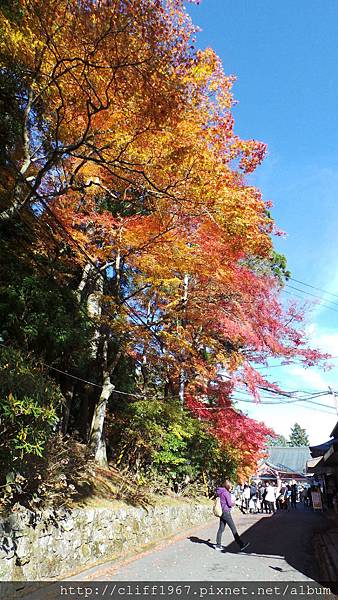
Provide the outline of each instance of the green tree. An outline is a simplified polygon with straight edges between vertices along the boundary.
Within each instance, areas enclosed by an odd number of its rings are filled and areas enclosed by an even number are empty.
[[[290,446],[307,446],[309,445],[309,441],[308,436],[305,429],[303,429],[298,423],[294,423],[296,424],[291,428],[291,431],[288,444]]]
[[[58,422],[58,416],[57,411],[63,400],[61,392],[54,380],[47,376],[40,365],[36,365],[35,361],[16,350],[0,347],[0,379],[1,383],[0,408],[0,485],[4,485],[2,480],[10,469],[19,469],[28,467],[33,455],[42,457],[45,444]]]
[[[269,436],[267,438],[267,446],[287,446],[288,444],[286,437],[280,434],[275,437]]]

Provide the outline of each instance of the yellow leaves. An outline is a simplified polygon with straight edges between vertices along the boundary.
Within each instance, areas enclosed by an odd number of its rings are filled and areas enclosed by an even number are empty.
[[[215,52],[210,48],[208,48],[203,51],[197,51],[197,57],[196,66],[192,70],[191,76],[196,82],[201,81],[207,81],[214,73],[216,67],[219,66],[219,60]]]
[[[197,100],[201,101],[202,99],[196,95],[197,90],[201,91],[204,87],[210,94],[215,94],[217,99],[219,109],[223,110],[230,109],[233,104],[233,97],[231,91],[235,78],[234,76],[225,76],[221,61],[213,49],[208,48],[203,51],[197,51],[196,60],[190,72],[187,73],[185,81],[193,87],[195,93],[192,97],[193,102]],[[204,95],[203,100],[204,107],[210,114],[215,112],[216,106],[212,98]]]
[[[236,136],[230,109],[233,103],[231,91],[234,78],[225,75],[219,58],[211,48],[198,52],[192,60],[188,44],[190,32],[183,13],[173,0],[171,17],[157,1],[148,11],[148,1],[118,2],[115,8],[107,1],[85,5],[74,0],[21,1],[26,10],[20,26],[3,17],[1,23],[8,39],[2,46],[4,62],[9,53],[20,60],[27,73],[37,74],[32,86],[44,127],[32,136],[32,146],[48,132],[48,144],[54,143],[61,153],[40,186],[46,194],[55,192],[55,170],[62,165],[62,185],[69,186],[62,197],[50,201],[50,206],[75,241],[70,246],[78,265],[86,261],[84,254],[107,273],[114,283],[117,302],[109,305],[110,314],[105,317],[116,335],[132,334],[126,308],[119,305],[122,296],[130,294],[142,316],[150,314],[154,304],[154,319],[158,317],[160,334],[168,345],[179,355],[180,351],[190,356],[192,367],[207,376],[212,361],[226,363],[234,372],[241,364],[239,353],[226,351],[207,324],[214,318],[227,320],[227,309],[216,310],[221,299],[233,308],[234,327],[230,332],[232,342],[237,343],[237,323],[240,301],[231,289],[240,261],[247,256],[267,255],[271,246],[270,234],[271,220],[267,218],[262,198],[255,188],[245,185],[244,177],[233,164],[241,160],[243,170],[250,171],[264,156],[264,147],[253,140],[243,141]],[[186,302],[182,300],[185,274],[190,274]],[[133,333],[144,341],[149,332]],[[68,143],[71,147],[61,155]]]
[[[228,370],[233,373],[237,371],[244,362],[245,358],[242,354],[237,352],[234,352],[227,356],[227,362]]]
[[[25,442],[27,439],[27,428],[21,428],[18,433],[17,436],[17,437],[20,441]]]
[[[4,15],[0,13],[0,50],[1,54],[11,57],[12,60],[17,60],[23,58],[30,58],[29,62],[31,63],[33,53],[32,51],[37,44],[37,41],[34,35],[28,29],[24,30],[20,30],[17,26],[4,17]],[[2,57],[1,62],[2,66],[6,65],[4,60]]]

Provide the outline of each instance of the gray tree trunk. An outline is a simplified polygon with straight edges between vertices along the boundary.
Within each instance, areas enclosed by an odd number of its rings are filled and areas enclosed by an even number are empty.
[[[183,283],[183,298],[182,296],[184,316],[183,315],[182,324],[185,325],[186,323],[186,306],[188,298],[189,275],[185,273]],[[186,374],[184,369],[181,368],[179,378],[179,401],[182,407],[184,406],[184,399],[186,379]]]
[[[108,463],[106,450],[106,446],[104,434],[104,425],[107,403],[114,389],[114,386],[111,382],[110,377],[110,373],[108,369],[108,340],[106,336],[103,343],[102,359],[103,367],[103,376],[102,390],[98,402],[95,407],[90,430],[89,444],[95,460],[100,466],[107,467]]]
[[[70,415],[71,407],[73,401],[74,391],[74,383],[67,380],[63,387],[63,395],[65,399],[65,404],[64,402],[62,413],[62,417],[61,430],[63,434],[67,433]]]

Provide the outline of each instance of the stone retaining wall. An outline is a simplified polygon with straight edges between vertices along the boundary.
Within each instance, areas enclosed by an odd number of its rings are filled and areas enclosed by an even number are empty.
[[[169,500],[147,509],[111,503],[111,508],[76,508],[72,512],[62,511],[56,513],[47,511],[39,518],[32,512],[21,508],[5,519],[0,520],[0,581],[30,581],[59,578],[75,571],[79,571],[97,563],[115,559],[133,549],[139,548],[189,527],[209,521],[212,517],[211,502],[204,501]]]

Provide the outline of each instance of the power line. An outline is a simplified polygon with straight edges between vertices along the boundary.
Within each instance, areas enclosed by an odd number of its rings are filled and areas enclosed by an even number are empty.
[[[306,402],[327,408],[332,408],[328,405],[325,405],[320,403],[312,402],[311,398],[324,395],[330,395],[330,392],[319,392],[319,393],[309,398],[293,398],[290,400],[277,400],[272,402],[268,400],[259,402],[262,404],[276,404],[274,405],[283,404],[290,404],[300,402]],[[61,374],[63,374],[71,378],[102,389],[102,385],[96,383],[79,377],[57,368],[41,361],[38,363],[47,368],[55,371]],[[130,396],[141,399],[143,398],[143,396],[119,390],[114,389],[113,393]],[[250,395],[250,393],[245,390],[239,390],[235,392]],[[239,398],[238,401],[253,403],[252,400],[244,399]],[[5,348],[9,347],[4,344],[0,343],[0,346]],[[221,407],[210,407],[213,408],[218,409]],[[264,399],[270,397],[263,397]]]
[[[322,292],[333,296],[337,298],[338,298],[338,294],[333,293],[323,289],[322,288],[311,285],[296,279],[292,277],[289,277],[288,279],[293,281],[304,286],[317,290]]]
[[[324,300],[326,302],[338,307],[338,302],[333,301],[322,297],[312,293],[305,290],[303,290],[297,287],[286,284],[286,288],[287,287],[290,289],[292,289],[302,293],[320,300]]]
[[[94,269],[98,272],[100,276],[106,279],[105,275],[79,243],[73,237],[50,207],[44,198],[40,194],[36,192],[36,196],[45,208],[47,212],[71,241],[75,245],[91,264]],[[155,338],[162,343],[159,339],[157,335],[153,330],[152,326],[145,322],[135,310],[126,302],[124,304],[124,308],[128,307],[129,311],[133,313],[134,317],[128,316],[135,322],[134,318],[135,316],[141,324],[148,329]],[[285,284],[290,288],[305,294],[321,299],[320,297],[290,285]],[[283,394],[271,389],[262,386],[258,386],[260,389],[281,395],[287,396],[289,394]],[[338,311],[330,306],[326,306],[337,313]],[[40,222],[33,213],[34,218]],[[332,302],[337,307],[338,303]],[[284,293],[288,293],[286,289]],[[69,373],[68,375],[72,377]]]
[[[71,378],[85,383],[95,387],[102,388],[102,385],[96,383],[79,377],[69,373],[61,369],[59,369],[41,361],[38,361],[38,364],[47,368],[55,371],[59,373],[67,376]],[[143,396],[115,389],[114,388],[112,393],[115,393],[130,396],[141,399],[143,398]],[[1,348],[2,347],[7,348],[9,347],[4,344],[0,343]]]
[[[329,405],[325,405],[320,403],[312,402],[311,399],[305,399],[299,398],[297,399],[269,401],[271,400],[263,400],[256,404],[261,405],[285,405],[294,404],[300,402],[313,404],[325,408],[331,408],[334,412],[334,408]],[[69,377],[73,379],[101,389],[102,385],[96,383],[74,375],[40,361],[38,363],[47,368]],[[111,392],[113,393],[133,397],[139,399],[143,399],[143,396],[115,389]],[[248,399],[234,397],[232,399],[239,402],[243,402],[253,404],[253,401]],[[223,410],[230,407],[205,407],[200,407],[207,410]],[[319,410],[316,408],[307,406],[305,407],[313,410]],[[235,392],[238,393],[245,393],[244,389]],[[318,409],[322,412],[325,412],[329,414],[335,414],[324,410],[325,411]],[[0,343],[0,346],[7,348],[5,344]],[[322,393],[319,395],[329,395],[329,393]],[[179,396],[172,396],[176,400]]]
[[[268,397],[272,398],[276,396],[291,397],[292,399],[292,394],[301,393],[310,394],[311,397],[317,397],[323,395],[329,395],[329,392],[326,391],[318,392],[315,390],[308,391],[306,390],[292,390],[288,392],[279,391],[272,388],[267,388],[269,387],[257,385],[257,388],[264,391],[269,393],[271,395]],[[252,394],[246,389],[242,389],[238,392],[246,394],[252,397]],[[233,378],[223,373],[222,376],[223,377],[230,380]]]
[[[329,405],[319,405],[323,407],[324,408],[317,408],[317,406],[308,406],[306,403],[305,406],[300,407],[302,408],[306,408],[310,410],[316,410],[316,411],[334,415],[335,413],[334,408]],[[277,401],[275,402],[261,402],[256,404],[255,406],[276,405],[274,406],[285,405],[283,406],[290,404],[290,402],[286,401]],[[234,400],[238,402],[242,402],[246,403],[253,404],[253,402],[247,399],[239,398],[234,397]],[[299,400],[298,400],[294,403],[300,402],[304,402],[305,401]],[[326,408],[330,409],[334,412],[331,412],[327,410],[325,410]]]
[[[329,391],[324,393],[312,396],[309,398],[304,398],[290,397],[290,400],[286,400],[277,399],[272,402],[271,397],[264,396],[262,400],[256,403],[258,404],[262,403],[263,404],[294,404],[298,402],[304,402],[310,404],[327,408],[331,408],[332,406],[313,401],[313,397],[314,398],[331,395]],[[246,398],[242,401],[251,402],[253,401]],[[237,391],[234,393],[245,393],[242,391]]]
[[[260,366],[255,367],[255,370],[260,371],[264,370],[268,370],[272,368],[280,368],[300,365],[301,367],[302,363],[300,362],[295,362],[297,361],[290,363],[281,363],[272,365]],[[326,360],[330,361],[336,359],[338,359],[338,356],[331,356]]]
[[[283,390],[281,387],[281,391],[270,389],[272,390],[266,388],[262,386],[256,386],[260,389],[262,389],[267,392],[265,396],[274,397],[278,395],[289,397],[291,397],[295,394],[299,393],[308,395],[307,398],[314,397],[323,395],[327,395],[330,393],[326,390],[321,391],[313,389],[314,390],[293,389],[287,386],[283,386]],[[241,388],[240,392],[248,395],[252,396],[251,392],[245,388]],[[283,391],[287,389],[289,391]]]
[[[303,302],[309,300],[303,296],[301,296],[298,294],[293,293],[288,291],[284,289],[283,292],[293,297],[294,298],[298,298],[302,300]],[[338,311],[333,308],[332,306],[324,304],[324,302],[320,302],[319,304],[323,307],[330,310],[334,312],[338,312]]]
[[[328,304],[324,304],[324,301],[330,302],[329,300],[323,299],[325,300],[322,299],[321,303],[320,303],[324,308],[332,310],[334,312],[338,312],[338,310],[337,310],[332,306]],[[302,296],[299,295],[288,291],[284,289],[283,291],[284,293],[292,296],[293,297],[299,298],[304,301],[307,300],[307,299]],[[298,290],[305,294],[313,296],[313,294],[311,294],[308,292],[302,290]],[[294,289],[298,289],[296,288],[291,288]]]

